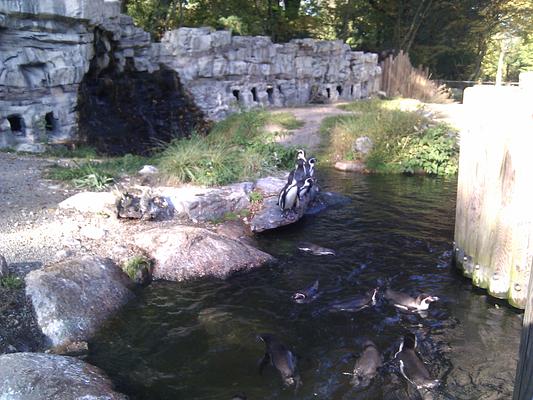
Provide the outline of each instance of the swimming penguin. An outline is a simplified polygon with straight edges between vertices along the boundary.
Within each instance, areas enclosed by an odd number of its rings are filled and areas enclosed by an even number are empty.
[[[430,304],[431,303],[439,300],[439,297],[433,296],[423,293],[418,296],[414,298],[404,293],[399,292],[387,289],[384,295],[384,297],[392,302],[394,306],[400,309],[413,312],[420,311],[424,311],[428,309]]]
[[[316,158],[313,157],[308,160],[307,161],[307,176],[310,177],[314,177],[314,169],[317,161]]]
[[[316,299],[319,295],[318,290],[319,285],[319,281],[317,279],[311,286],[305,289],[301,290],[297,292],[292,295],[292,300],[299,304],[309,303]]]
[[[427,388],[428,389],[433,388],[439,385],[439,381],[431,378],[428,371],[423,363],[416,354],[415,349],[417,344],[415,335],[411,333],[407,333],[404,337],[398,351],[395,355],[395,359],[399,359],[400,369],[403,376],[411,383],[417,387],[417,389]]]
[[[298,192],[299,188],[298,187],[297,182],[294,178],[291,183],[287,183],[283,189],[280,192],[278,196],[278,203],[277,203],[283,212],[293,209],[296,204],[298,197]]]
[[[298,249],[304,252],[307,252],[317,256],[326,255],[336,255],[335,251],[331,249],[319,246],[315,244],[307,242],[303,242],[299,244],[298,245]]]
[[[357,312],[365,308],[372,306],[376,304],[376,296],[379,289],[375,288],[366,293],[365,295],[358,296],[348,300],[334,303],[330,307],[330,311],[337,312],[335,311],[340,311]]]
[[[245,394],[243,393],[238,393],[234,395],[231,400],[247,400],[247,398]]]
[[[302,200],[305,195],[310,191],[313,185],[313,181],[314,182],[312,178],[307,178],[302,186],[298,188],[298,199],[301,200]]]
[[[376,376],[378,368],[382,366],[382,357],[374,342],[367,340],[363,344],[363,350],[361,355],[354,366],[353,375],[351,382],[353,386],[364,388],[369,385],[371,380]]]
[[[265,354],[260,365],[260,374],[269,362],[280,372],[283,382],[285,386],[290,386],[294,385],[297,389],[302,383],[300,377],[296,369],[296,358],[291,351],[272,334],[261,334],[257,337],[265,343]]]

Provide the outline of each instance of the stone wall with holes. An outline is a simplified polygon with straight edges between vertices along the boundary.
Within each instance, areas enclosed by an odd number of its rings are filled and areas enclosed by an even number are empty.
[[[210,28],[182,28],[166,33],[161,42],[160,61],[178,72],[184,84],[193,95],[194,99],[210,118],[217,120],[238,109],[259,106],[287,106],[302,105],[311,102],[322,102],[365,98],[379,90],[381,72],[376,55],[352,50],[340,41],[321,41],[310,39],[296,39],[284,44],[274,44],[269,37],[231,36],[230,31],[216,31]]]
[[[114,78],[121,71],[146,74],[148,80],[156,71],[169,69],[177,72],[179,84],[208,119],[218,120],[237,110],[257,106],[284,106],[301,105],[314,101],[322,102],[363,98],[378,90],[381,70],[377,64],[377,55],[351,51],[348,46],[339,41],[320,41],[309,39],[298,39],[285,44],[273,44],[268,37],[232,37],[229,31],[216,31],[210,28],[184,28],[166,33],[160,44],[151,42],[149,34],[134,26],[131,17],[120,14],[120,0],[0,0],[0,147],[15,147],[21,150],[37,150],[42,143],[69,143],[80,139],[79,114],[81,85],[89,75],[105,90],[112,70]],[[168,104],[167,108],[175,107],[176,103],[156,100],[154,104]],[[160,125],[146,121],[146,130]],[[94,123],[94,133],[98,134],[98,124]],[[158,119],[165,120],[166,111]],[[173,122],[168,130],[175,130]]]

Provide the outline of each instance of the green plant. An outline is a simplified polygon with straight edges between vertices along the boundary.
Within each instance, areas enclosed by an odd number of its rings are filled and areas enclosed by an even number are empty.
[[[23,287],[24,283],[22,279],[21,278],[11,274],[9,275],[3,276],[0,280],[0,285],[5,288],[14,289],[18,289],[22,287]]]
[[[251,203],[259,203],[263,201],[263,196],[260,192],[254,191],[253,190],[250,194],[249,198]]]
[[[129,259],[124,263],[123,270],[132,280],[137,280],[139,276],[143,269],[150,270],[152,265],[151,261],[146,257],[141,255],[137,255]]]

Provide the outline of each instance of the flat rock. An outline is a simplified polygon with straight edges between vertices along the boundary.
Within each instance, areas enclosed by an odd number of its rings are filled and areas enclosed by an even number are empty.
[[[295,210],[287,213],[283,213],[277,203],[278,200],[277,195],[266,198],[263,202],[262,207],[254,216],[250,222],[250,228],[252,232],[257,233],[277,228],[291,224],[302,218],[308,207],[318,194],[319,190],[317,186],[313,186],[309,192],[295,209]]]
[[[80,192],[62,201],[58,206],[62,209],[73,209],[82,212],[92,213],[105,212],[115,212],[117,197],[112,192]]]
[[[181,225],[172,227],[154,228],[135,235],[134,240],[135,244],[149,254],[154,261],[153,278],[174,281],[181,281],[186,279],[207,276],[225,278],[235,271],[252,269],[274,260],[272,256],[257,249],[241,242],[212,232],[202,228]]]
[[[39,327],[51,345],[55,347],[62,346],[75,341],[85,341],[91,338],[105,320],[135,296],[130,289],[132,284],[128,277],[111,260],[94,257],[85,257],[79,260],[66,260],[29,273],[26,278],[26,293],[31,300],[36,314]]]
[[[343,171],[352,172],[365,172],[366,168],[366,166],[363,162],[359,161],[340,161],[335,163],[335,169]]]
[[[114,391],[112,383],[101,370],[76,358],[56,355],[37,353],[15,353],[0,356],[0,398],[8,400],[40,400],[44,399],[53,400],[126,400],[127,396]]]

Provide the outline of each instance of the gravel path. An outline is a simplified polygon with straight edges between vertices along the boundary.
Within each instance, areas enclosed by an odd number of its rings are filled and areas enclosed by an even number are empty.
[[[277,109],[273,112],[279,113],[284,112],[288,112],[292,114],[299,120],[303,121],[305,125],[295,130],[289,132],[291,133],[283,137],[278,141],[284,144],[303,148],[310,152],[316,151],[320,144],[321,138],[319,130],[322,122],[326,117],[339,115],[354,114],[340,109],[336,106],[346,103],[335,103],[337,104],[313,105],[305,107],[291,108],[283,108]]]

